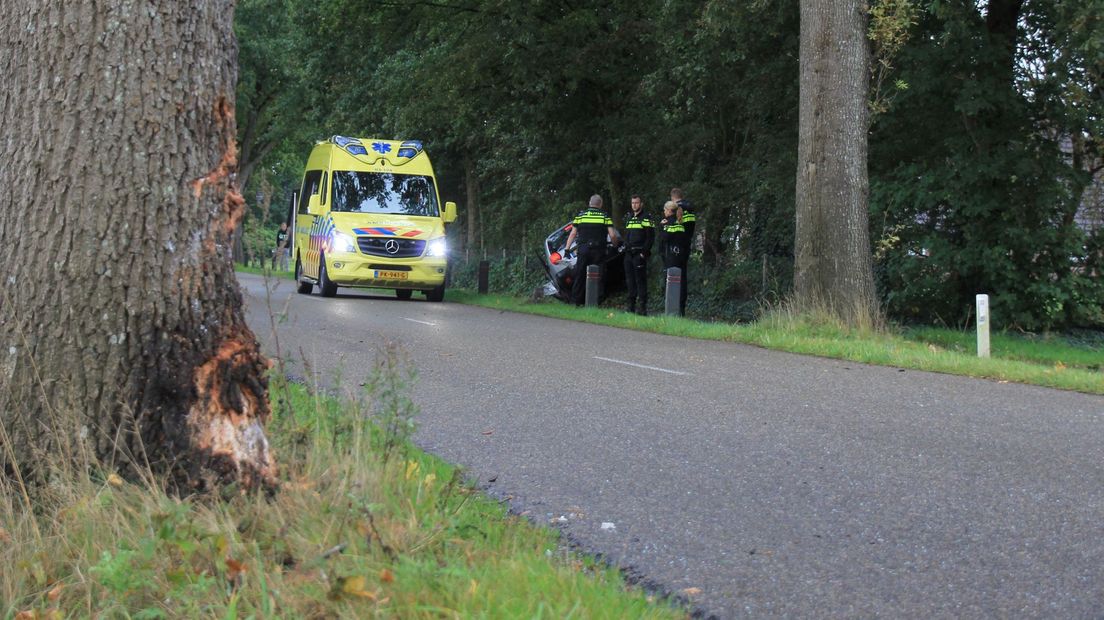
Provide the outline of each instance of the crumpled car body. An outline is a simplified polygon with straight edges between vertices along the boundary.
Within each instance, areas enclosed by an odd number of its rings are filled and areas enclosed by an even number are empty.
[[[545,240],[542,256],[543,264],[551,281],[542,289],[545,295],[555,297],[563,301],[570,302],[575,267],[577,255],[574,247],[569,252],[564,246],[573,227],[571,222],[552,232]],[[623,256],[621,248],[613,245],[608,237],[602,267],[602,278],[600,290],[600,299],[613,292],[624,289],[625,284],[624,277]]]

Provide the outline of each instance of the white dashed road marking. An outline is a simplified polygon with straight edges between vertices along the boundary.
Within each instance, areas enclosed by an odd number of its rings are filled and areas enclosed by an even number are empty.
[[[677,375],[688,375],[689,373],[677,371],[656,367],[638,364],[631,362],[596,356],[593,358],[595,359],[631,366],[639,368]]]
[[[403,321],[404,320],[429,326],[436,326],[437,324],[436,323],[428,322],[410,318],[403,317]]]

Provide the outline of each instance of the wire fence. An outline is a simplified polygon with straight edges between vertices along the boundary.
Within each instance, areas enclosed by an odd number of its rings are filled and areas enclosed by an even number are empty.
[[[758,259],[741,259],[720,265],[704,264],[699,253],[692,257],[689,266],[687,316],[708,320],[739,321],[755,320],[766,305],[776,304],[789,294],[792,287],[793,262],[790,257],[763,256]],[[544,266],[545,257],[534,251],[531,255],[498,250],[482,252],[456,252],[450,258],[449,287],[477,290],[479,263],[486,260],[488,268],[488,292],[540,298],[550,277]],[[649,313],[661,313],[664,307],[665,277],[659,257],[653,256],[649,264]],[[626,300],[624,282],[611,281],[603,306],[624,307]]]
[[[511,253],[501,250],[496,252],[458,252],[450,257],[449,272],[449,286],[474,290],[478,288],[478,278],[479,264],[486,259],[488,265],[488,292],[505,294],[535,296],[550,280],[544,265],[544,259],[535,251],[531,254]]]

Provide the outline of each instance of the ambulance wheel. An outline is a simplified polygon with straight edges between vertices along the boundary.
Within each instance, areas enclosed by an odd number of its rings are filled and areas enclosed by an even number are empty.
[[[412,298],[413,291],[409,289],[396,289],[395,291],[397,299],[404,300],[408,300]]]
[[[313,286],[311,282],[303,280],[302,264],[297,256],[295,268],[295,278],[297,282],[297,293],[308,295],[312,292]]]
[[[443,302],[445,290],[445,285],[443,284],[425,292],[427,301],[434,302]]]
[[[326,297],[331,297],[335,296],[338,288],[336,284],[329,279],[326,267],[325,256],[320,254],[319,283],[319,287],[321,296]]]

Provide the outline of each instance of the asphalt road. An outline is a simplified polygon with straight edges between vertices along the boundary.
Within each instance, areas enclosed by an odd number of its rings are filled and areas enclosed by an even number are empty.
[[[400,342],[418,366],[419,445],[465,467],[495,496],[511,498],[512,508],[542,523],[557,522],[571,539],[671,593],[696,587],[689,599],[707,614],[723,617],[1104,617],[1104,397],[793,355],[739,345],[689,340],[459,305],[397,300],[382,294],[340,289],[338,299],[298,296],[284,280],[266,303],[262,278],[240,274],[252,326],[271,354],[269,307],[288,316],[277,328],[282,351],[302,351],[325,377],[339,374],[353,386],[365,377],[381,342]]]

